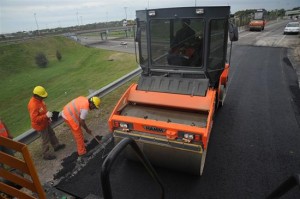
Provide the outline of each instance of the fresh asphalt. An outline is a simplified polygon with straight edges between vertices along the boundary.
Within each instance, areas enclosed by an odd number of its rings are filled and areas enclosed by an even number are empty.
[[[255,46],[242,43],[235,43],[232,55],[227,97],[224,105],[215,116],[209,144],[203,176],[199,177],[160,168],[156,168],[165,188],[165,198],[172,199],[198,199],[202,198],[213,199],[240,199],[254,199],[265,198],[278,186],[291,175],[296,173],[300,174],[300,106],[299,101],[300,93],[295,72],[287,56],[287,49],[282,47]],[[158,186],[139,163],[131,162],[120,156],[110,174],[113,198],[132,199],[139,198],[148,199],[159,198],[160,190]],[[58,187],[75,195],[79,198],[84,198],[91,194],[99,198],[103,197],[101,188],[100,171],[102,160],[100,153],[76,176],[61,183]],[[300,198],[300,192],[299,188],[294,188],[281,198],[288,199]],[[277,30],[272,30],[275,34]]]

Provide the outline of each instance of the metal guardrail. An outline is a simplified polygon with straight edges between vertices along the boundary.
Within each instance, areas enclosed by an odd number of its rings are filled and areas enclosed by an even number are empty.
[[[140,67],[135,70],[129,73],[113,82],[102,88],[94,92],[87,97],[89,98],[93,96],[97,96],[101,98],[102,97],[111,92],[117,88],[140,74],[141,74],[142,71]],[[25,144],[29,144],[41,136],[33,129],[30,129],[28,130],[22,134],[14,138],[14,140]],[[52,123],[51,126],[52,127],[54,128],[61,124],[63,122],[63,118],[61,117],[59,117],[57,121]]]

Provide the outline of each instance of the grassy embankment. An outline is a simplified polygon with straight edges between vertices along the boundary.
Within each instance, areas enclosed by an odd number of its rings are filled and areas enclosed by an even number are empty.
[[[0,86],[1,90],[0,101],[0,116],[5,122],[13,135],[16,136],[31,128],[27,107],[28,102],[32,94],[32,90],[37,84],[45,87],[49,95],[45,101],[49,110],[61,110],[65,104],[74,98],[80,95],[88,96],[90,91],[97,90],[135,69],[137,65],[135,62],[134,55],[130,54],[91,48],[85,47],[63,37],[48,37],[50,38],[37,39],[7,46],[0,46]],[[45,53],[49,61],[47,68],[39,68],[35,63],[35,55],[39,52]],[[56,57],[56,50],[60,51],[63,60],[58,61]]]

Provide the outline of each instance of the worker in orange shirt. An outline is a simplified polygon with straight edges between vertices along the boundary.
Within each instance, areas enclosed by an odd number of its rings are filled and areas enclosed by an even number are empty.
[[[9,130],[1,118],[0,119],[0,137],[4,137],[6,138],[13,139],[13,137],[10,132]],[[16,169],[2,163],[0,163],[0,168],[3,169],[7,170],[12,173],[22,176],[23,176],[23,173],[20,171]],[[0,182],[17,189],[20,189],[21,187],[4,178],[0,177]],[[0,145],[0,151],[10,155],[13,156],[14,156],[14,151],[11,149],[4,146]],[[13,197],[7,194],[0,191],[0,198],[13,198]]]
[[[4,122],[3,122],[1,118],[0,119],[0,136],[8,138],[13,139],[13,137],[10,133],[7,127]],[[7,148],[3,146],[0,146],[0,151],[1,151],[8,154],[13,156],[14,154],[12,150]],[[0,166],[2,166],[1,164]]]
[[[10,133],[10,132],[5,124],[0,117],[0,136],[2,136],[8,138],[13,139],[13,137]]]
[[[47,108],[45,103],[44,100],[48,95],[48,94],[45,89],[41,86],[36,86],[33,90],[33,95],[28,104],[28,109],[31,121],[31,125],[33,129],[34,129],[39,133],[41,134],[42,142],[42,149],[43,159],[48,160],[52,160],[56,158],[56,156],[50,153],[49,149],[49,144],[51,144],[55,152],[56,151],[65,148],[65,144],[60,144],[56,136],[54,131],[50,125],[51,122],[52,112],[47,111]]]
[[[77,150],[79,157],[83,157],[86,156],[86,148],[85,146],[83,133],[81,127],[89,134],[92,135],[92,131],[88,128],[85,122],[89,110],[98,109],[100,106],[101,101],[99,97],[92,97],[88,99],[88,98],[81,96],[69,102],[63,109],[62,114],[62,116],[66,124],[70,127],[71,130],[77,145]]]

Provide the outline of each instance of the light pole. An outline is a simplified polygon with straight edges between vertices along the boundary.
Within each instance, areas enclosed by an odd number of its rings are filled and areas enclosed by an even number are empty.
[[[38,23],[36,17],[36,13],[34,13],[34,16],[37,28],[38,36],[40,34],[39,31]]]
[[[127,20],[127,7],[124,7],[126,19],[125,17],[126,22]]]
[[[78,27],[79,25],[79,20],[78,15],[78,11],[76,12],[77,22]]]
[[[106,12],[106,27],[108,23],[108,12]]]

